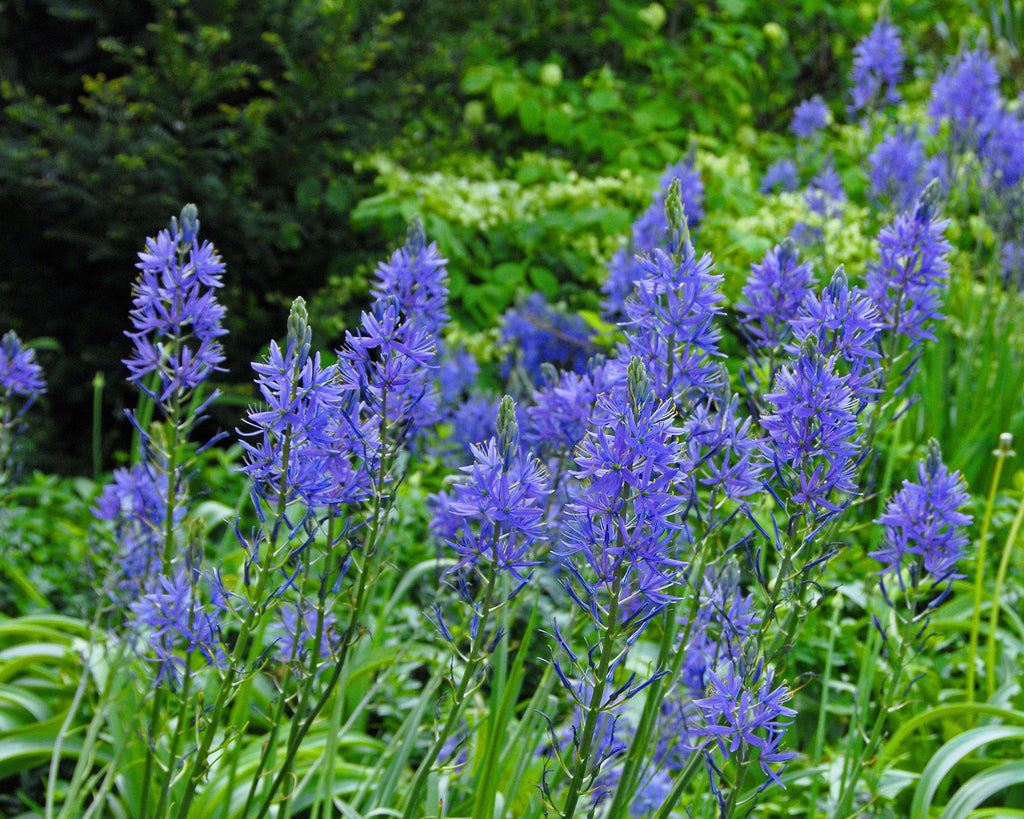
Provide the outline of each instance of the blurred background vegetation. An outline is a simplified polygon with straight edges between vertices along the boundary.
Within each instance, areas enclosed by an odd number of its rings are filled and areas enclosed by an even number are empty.
[[[102,414],[105,455],[124,442],[122,364],[135,253],[186,201],[198,204],[205,237],[214,241],[228,264],[228,387],[244,405],[251,362],[270,338],[280,335],[291,298],[310,294],[321,344],[334,343],[365,302],[367,272],[401,239],[406,219],[418,210],[451,264],[453,312],[467,330],[487,326],[524,290],[535,289],[584,309],[593,308],[615,238],[646,205],[658,173],[694,145],[711,155],[736,147],[758,168],[788,149],[787,123],[796,102],[820,92],[839,113],[853,46],[877,18],[876,4],[839,2],[631,2],[624,0],[449,2],[442,0],[3,0],[0,4],[0,204],[2,208],[0,325],[37,342],[50,385],[45,422],[36,422],[36,466],[67,473],[88,470],[94,373],[107,375]],[[910,58],[930,77],[940,57],[956,51],[960,25],[974,12],[969,3],[947,1],[894,3],[888,12],[916,51]],[[731,184],[727,165],[708,191],[708,210],[747,211],[757,191],[743,180]],[[768,243],[766,238],[735,258],[739,268]]]

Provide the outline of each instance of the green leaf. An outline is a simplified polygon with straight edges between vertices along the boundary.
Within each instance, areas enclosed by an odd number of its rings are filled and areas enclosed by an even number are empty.
[[[296,187],[296,203],[300,209],[310,209],[315,208],[319,201],[322,189],[321,181],[318,177],[310,176],[301,180]]]
[[[331,210],[339,213],[343,213],[348,209],[350,200],[350,190],[348,186],[342,182],[336,179],[332,179],[328,184],[325,196],[325,200]]]
[[[479,94],[487,90],[491,85],[494,73],[492,67],[488,65],[482,66],[473,66],[467,69],[460,84],[460,87],[463,93],[471,95]]]
[[[594,91],[587,97],[586,102],[588,106],[594,111],[600,113],[608,112],[617,109],[621,107],[621,99],[619,93],[612,89],[602,88]]]
[[[536,289],[540,291],[550,300],[557,298],[560,288],[558,279],[551,271],[546,268],[538,266],[531,266],[527,273],[527,277],[531,285]]]
[[[637,107],[633,112],[633,119],[638,129],[642,131],[670,129],[678,125],[682,118],[682,113],[678,106],[661,100],[656,100]]]
[[[526,97],[519,104],[518,111],[520,121],[524,130],[528,133],[534,134],[538,133],[542,130],[544,121],[544,110],[539,101],[533,97]]]
[[[989,798],[1013,787],[1024,784],[1024,761],[1013,761],[987,770],[973,777],[958,790],[940,815],[938,819],[968,819],[971,812]]]
[[[499,116],[504,117],[512,113],[516,108],[520,99],[519,84],[515,81],[503,80],[494,84],[491,90],[491,97],[495,105],[496,110]]]
[[[933,799],[944,778],[950,773],[957,764],[977,749],[994,742],[1002,740],[1024,738],[1024,727],[1004,725],[989,725],[967,731],[951,740],[936,752],[923,771],[914,795],[910,811],[910,819],[927,819]]]

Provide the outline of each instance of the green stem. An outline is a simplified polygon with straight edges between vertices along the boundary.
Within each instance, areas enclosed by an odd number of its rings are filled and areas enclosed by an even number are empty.
[[[1021,526],[1024,521],[1024,497],[1018,503],[1018,507],[1003,549],[998,569],[992,600],[986,656],[986,687],[988,698],[992,698],[996,688],[996,660],[997,632],[1001,603],[1002,590],[1008,572],[1009,562],[1021,530]]]
[[[242,622],[228,666],[220,686],[187,777],[184,794],[176,815],[178,819],[185,819],[207,762],[208,755],[225,707],[236,684],[236,679],[246,652],[249,638],[254,628],[263,616],[262,600],[270,578],[276,570],[277,550],[276,537],[278,528],[276,524],[272,528],[265,558],[258,564],[256,586],[251,598],[252,602]],[[279,489],[276,522],[280,521],[284,515],[287,498],[288,469],[291,451],[291,426],[285,429],[282,456],[281,485]]]
[[[1009,448],[1001,446],[995,452],[996,462],[981,526],[975,564],[975,576],[973,605],[965,686],[966,699],[968,703],[974,702],[976,667],[981,616],[981,607],[984,594],[984,579],[986,563],[987,540],[995,503],[995,499],[1005,459],[1009,454]],[[990,641],[995,638],[994,631],[990,636]]]
[[[587,711],[582,738],[576,758],[576,764],[569,784],[565,802],[561,814],[562,819],[570,819],[574,816],[581,793],[584,779],[589,767],[592,746],[598,719],[602,711],[604,693],[607,686],[607,680],[615,654],[615,645],[619,632],[618,624],[619,606],[622,583],[621,569],[613,581],[606,628],[603,639],[604,643],[596,674],[596,678]]]
[[[178,722],[172,735],[167,765],[160,791],[158,802],[154,817],[162,817],[169,798],[180,744],[185,731],[184,723],[186,718],[188,697],[192,678],[190,666],[186,665],[183,683],[178,699]]]
[[[486,585],[483,595],[482,615],[470,648],[469,655],[458,688],[455,693],[447,720],[427,753],[418,766],[408,790],[405,807],[401,819],[411,819],[417,810],[419,797],[434,764],[444,744],[456,727],[463,711],[463,704],[466,698],[471,680],[476,674],[485,656],[486,627],[493,608],[493,593],[496,586],[498,573],[496,561],[491,561]]]
[[[849,777],[844,776],[841,793],[834,816],[847,816],[851,810],[857,782],[864,765],[865,758],[873,754],[884,730],[887,715],[903,679],[903,668],[907,655],[907,649],[915,625],[913,599],[908,590],[906,601],[908,605],[906,620],[901,634],[896,662],[890,666],[890,680],[878,705],[878,712],[867,742],[859,749]]]
[[[158,686],[153,700],[147,732],[145,739],[147,750],[144,768],[140,805],[143,815],[148,815],[149,795],[153,773],[153,766],[157,752],[157,723],[163,709],[163,699],[165,691],[162,687]],[[174,760],[168,760],[168,765],[172,767]]]

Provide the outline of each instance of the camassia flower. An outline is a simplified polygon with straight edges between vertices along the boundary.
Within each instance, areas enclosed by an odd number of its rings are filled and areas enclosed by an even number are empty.
[[[163,406],[184,401],[225,359],[220,339],[226,333],[221,324],[225,309],[216,301],[215,290],[221,286],[224,263],[210,242],[198,243],[199,222],[195,205],[185,205],[179,219],[172,219],[170,228],[147,240],[146,247],[139,255],[139,276],[133,288],[133,306],[130,316],[135,329],[126,333],[136,346],[133,355],[124,361],[130,371],[129,380]],[[156,374],[156,382],[151,388],[150,377]]]
[[[901,589],[907,588],[907,584],[915,588],[928,581],[932,589],[948,586],[961,575],[955,570],[969,543],[964,530],[972,521],[972,516],[960,510],[971,500],[960,472],[951,472],[943,462],[939,444],[934,439],[929,442],[927,455],[917,466],[917,481],[904,480],[902,488],[890,499],[882,516],[874,522],[886,527],[882,548],[870,554],[884,566],[879,572],[883,579],[890,575],[897,577]]]
[[[410,223],[405,245],[394,252],[388,262],[379,263],[376,272],[378,281],[373,288],[373,296],[381,299],[394,298],[400,310],[410,320],[417,322],[435,339],[440,338],[441,331],[448,321],[448,294],[446,260],[440,256],[436,243],[427,244],[422,221],[417,215]]]
[[[930,324],[942,317],[941,300],[948,285],[950,245],[944,235],[949,222],[935,215],[940,185],[933,179],[922,194],[915,210],[901,214],[879,233],[879,260],[868,265],[867,292],[877,307],[885,329],[894,337],[898,335],[909,339],[910,348],[918,346],[926,339],[934,339]]]
[[[794,110],[791,126],[791,130],[797,138],[806,139],[818,131],[827,127],[831,121],[831,113],[826,103],[818,94],[801,102]]]
[[[845,373],[850,390],[862,405],[872,400],[878,391],[874,384],[879,371],[875,363],[881,356],[878,347],[878,338],[882,325],[875,305],[859,287],[850,288],[843,266],[840,266],[820,295],[811,294],[805,298],[792,326],[795,343],[788,348],[791,354],[797,355],[802,344],[809,336],[816,339],[818,352],[826,356],[835,356],[839,367]]]
[[[751,272],[742,291],[743,299],[736,308],[747,317],[742,326],[752,341],[755,349],[775,349],[787,341],[793,320],[813,284],[813,271],[809,262],[800,262],[799,251],[792,239],[787,239],[768,251],[761,262],[751,265]]]
[[[695,701],[703,716],[703,723],[694,730],[695,735],[711,738],[725,759],[745,749],[756,750],[760,768],[765,775],[779,785],[777,766],[795,757],[797,753],[780,750],[780,744],[797,712],[784,704],[792,698],[792,692],[783,684],[776,685],[773,669],[759,666],[752,670],[747,680],[738,671],[739,662],[729,662],[722,672],[709,671],[708,696]]]
[[[868,172],[873,196],[877,199],[891,203],[897,208],[902,210],[913,206],[921,192],[925,161],[925,147],[914,129],[899,128],[884,137],[874,148],[868,158]]]
[[[24,400],[31,400],[45,392],[46,387],[42,369],[36,360],[35,351],[28,347],[24,346],[17,334],[13,331],[7,331],[0,340],[0,401],[7,405],[15,395]]]
[[[1000,109],[999,77],[994,60],[982,45],[973,50],[962,53],[951,68],[939,76],[932,85],[929,109],[933,132],[937,132],[943,123],[949,124],[952,151],[959,153],[976,146],[987,132],[992,116]]]
[[[847,379],[836,371],[837,356],[833,355],[827,357],[818,352],[816,336],[807,336],[798,356],[791,366],[783,368],[776,377],[773,392],[765,397],[775,411],[761,417],[761,425],[769,435],[764,444],[765,457],[774,460],[777,466],[788,464],[794,475],[792,498],[797,504],[806,504],[813,514],[840,511],[843,502],[835,495],[849,495],[856,491],[854,461],[860,449],[856,419],[856,401]]]
[[[567,525],[563,531],[561,551],[590,598],[618,591],[625,601],[627,588],[634,589],[639,601],[657,609],[671,599],[667,592],[684,563],[675,557],[673,545],[679,525],[674,518],[683,501],[672,489],[684,456],[680,439],[681,430],[674,425],[674,405],[656,398],[641,359],[633,356],[628,367],[628,389],[599,396],[591,428],[577,450],[574,477],[585,484],[567,507]]]
[[[851,74],[852,84],[852,112],[869,112],[883,108],[890,104],[898,104],[902,98],[896,87],[901,79],[903,68],[903,49],[898,29],[887,18],[881,17],[868,35],[858,42],[854,49],[854,60]]]
[[[454,484],[450,497],[445,499],[445,511],[450,521],[448,545],[460,559],[451,571],[458,571],[484,563],[506,572],[518,583],[524,583],[529,569],[537,564],[533,550],[546,534],[543,517],[544,503],[549,492],[547,473],[538,460],[520,450],[518,424],[513,400],[506,395],[498,409],[497,435],[483,444],[472,446],[473,463],[462,468],[463,477]]]
[[[155,684],[179,685],[185,669],[189,667],[193,653],[200,655],[204,665],[224,666],[227,659],[221,639],[220,616],[227,608],[227,596],[218,576],[201,573],[197,570],[182,568],[172,578],[161,574],[154,575],[146,591],[131,607],[133,627],[144,634],[148,652],[144,649],[143,657],[159,665]]]
[[[21,417],[40,394],[44,393],[46,388],[42,369],[36,360],[34,350],[24,346],[15,331],[7,331],[0,340],[0,490],[4,486],[14,466],[13,454],[18,436],[22,429]]]
[[[626,339],[619,358],[624,362],[634,355],[643,361],[649,375],[652,389],[659,399],[672,402],[684,410],[694,401],[716,387],[720,378],[720,367],[714,359],[720,355],[718,344],[722,333],[714,321],[724,297],[721,292],[722,276],[713,273],[714,263],[708,252],[698,258],[690,239],[678,189],[674,189],[666,201],[668,228],[665,244],[676,249],[672,254],[658,248],[639,261],[645,275],[636,282],[633,296],[626,306]]]
[[[633,289],[635,281],[645,274],[637,259],[660,247],[672,252],[676,249],[665,245],[672,240],[666,233],[669,229],[666,213],[667,200],[674,184],[678,189],[678,195],[690,229],[696,229],[704,216],[705,189],[701,176],[695,165],[695,157],[691,151],[684,160],[666,168],[648,208],[632,225],[629,245],[616,251],[608,265],[608,277],[601,290],[607,295],[604,305],[606,315],[614,320],[621,316],[626,301]]]

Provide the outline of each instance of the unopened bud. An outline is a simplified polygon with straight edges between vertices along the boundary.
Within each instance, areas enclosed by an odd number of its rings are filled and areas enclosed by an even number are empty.
[[[639,409],[646,405],[652,396],[649,375],[640,357],[634,356],[630,360],[627,370],[627,383],[629,400],[631,405],[634,409]]]
[[[199,231],[200,223],[198,219],[198,210],[195,204],[189,203],[183,207],[178,218],[171,217],[171,230],[172,236],[176,236],[179,244],[185,246],[191,246]]]
[[[423,221],[419,214],[415,214],[411,219],[408,226],[405,246],[411,255],[417,255],[422,251],[426,244],[426,235]]]
[[[1013,448],[1013,434],[1009,432],[1002,432],[999,437],[999,444],[997,449],[992,452],[994,456],[1004,458],[1013,456],[1016,454]]]
[[[845,272],[845,267],[841,264],[836,268],[826,289],[826,293],[832,302],[836,303],[844,299],[849,290],[848,279]]]
[[[666,242],[673,253],[680,253],[690,242],[689,230],[681,193],[681,184],[679,178],[673,178],[665,201],[665,212],[667,225],[666,234]]]
[[[920,221],[930,221],[936,214],[941,193],[941,184],[938,178],[933,178],[926,186],[920,195],[915,214],[915,218]]]
[[[942,465],[942,455],[941,448],[938,442],[935,438],[930,438],[926,446],[925,469],[928,475],[933,476],[937,474]]]
[[[507,471],[518,448],[519,438],[519,429],[515,409],[515,403],[511,396],[505,395],[502,399],[498,410],[497,429],[497,440],[499,451],[502,457],[505,470]]]
[[[799,251],[795,242],[791,237],[786,237],[781,244],[778,256],[780,265],[784,267],[797,258]]]
[[[305,301],[302,297],[298,297],[292,302],[288,320],[288,329],[287,344],[289,348],[295,350],[297,363],[304,363],[309,354],[311,343],[311,330],[308,324],[308,314]]]

